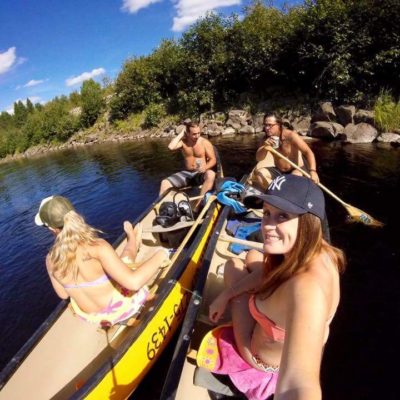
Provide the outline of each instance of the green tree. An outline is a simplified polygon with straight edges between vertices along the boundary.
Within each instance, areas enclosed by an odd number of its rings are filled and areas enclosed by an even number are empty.
[[[178,93],[180,80],[187,64],[187,60],[185,59],[182,46],[177,42],[173,40],[163,40],[160,45],[149,57],[149,61],[152,65],[154,72],[154,78],[157,83],[157,91],[164,104],[166,105],[169,112],[173,113],[177,111],[178,107]]]
[[[29,114],[34,112],[34,108],[33,104],[29,98],[28,97],[26,103],[27,113]]]
[[[23,102],[19,100],[20,101],[15,102],[14,105],[14,123],[16,127],[22,127],[25,123],[27,118],[28,112],[27,108],[26,107],[23,103]]]
[[[98,117],[102,111],[104,107],[104,103],[102,91],[100,84],[91,79],[84,82],[81,88],[81,102],[82,106],[81,119],[82,126],[87,127],[92,126],[96,121]]]
[[[81,105],[81,96],[79,92],[77,91],[72,91],[69,96],[69,100],[71,107],[80,107]]]
[[[110,105],[110,114],[111,120],[126,118],[131,113],[142,111],[148,105],[152,103],[156,103],[160,101],[161,97],[159,93],[159,85],[156,79],[156,72],[152,63],[149,57],[142,57],[129,60],[124,64],[122,72],[117,77],[115,85],[115,94],[111,100]]]

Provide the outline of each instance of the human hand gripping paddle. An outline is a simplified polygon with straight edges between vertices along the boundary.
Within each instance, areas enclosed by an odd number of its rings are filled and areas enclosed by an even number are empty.
[[[318,186],[341,204],[347,211],[350,217],[350,220],[356,222],[360,222],[366,225],[374,227],[381,227],[385,225],[365,212],[345,202],[337,196],[331,191],[326,187],[320,183],[317,183]],[[311,178],[310,174],[276,150],[270,146],[266,146],[266,149],[287,162],[294,168],[301,172],[305,177]]]

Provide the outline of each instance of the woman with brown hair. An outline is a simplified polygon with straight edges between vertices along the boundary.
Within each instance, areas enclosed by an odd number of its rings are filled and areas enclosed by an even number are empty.
[[[262,231],[264,242],[264,254],[254,250],[248,252],[245,262],[234,258],[226,264],[224,273],[225,289],[210,306],[209,317],[212,322],[217,322],[230,303],[232,318],[232,327],[223,327],[216,335],[219,361],[212,372],[228,375],[236,387],[250,399],[265,399],[274,394],[274,399],[321,399],[319,376],[323,349],[329,334],[329,327],[338,306],[340,294],[339,275],[346,268],[343,252],[323,240],[321,225],[325,212],[324,198],[320,188],[307,178],[291,175],[277,177],[271,184],[265,194],[256,195],[263,203]]]

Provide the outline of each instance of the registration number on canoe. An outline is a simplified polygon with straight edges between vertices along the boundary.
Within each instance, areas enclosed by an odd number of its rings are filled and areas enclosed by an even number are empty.
[[[174,304],[172,309],[171,314],[166,315],[163,319],[161,325],[158,326],[156,331],[152,333],[151,338],[147,345],[147,354],[148,360],[153,360],[162,344],[171,330],[174,319],[178,322],[183,319],[187,307],[190,299],[189,293],[185,291],[182,298],[180,302]]]

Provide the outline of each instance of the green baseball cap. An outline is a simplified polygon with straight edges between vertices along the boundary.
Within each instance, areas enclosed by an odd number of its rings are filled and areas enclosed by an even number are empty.
[[[74,208],[70,201],[66,198],[62,196],[55,195],[43,199],[40,205],[39,210],[35,217],[35,223],[39,226],[46,226],[54,228],[62,228],[64,224],[64,217],[69,211],[74,210]]]

